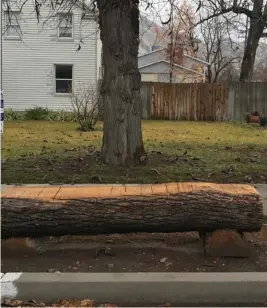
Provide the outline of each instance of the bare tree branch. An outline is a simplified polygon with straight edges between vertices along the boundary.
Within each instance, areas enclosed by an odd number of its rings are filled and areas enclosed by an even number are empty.
[[[216,82],[219,77],[224,70],[231,64],[236,62],[236,60],[240,60],[240,56],[236,56],[234,53],[237,49],[233,46],[230,33],[231,29],[227,28],[227,23],[222,17],[218,17],[215,19],[206,21],[205,23],[200,24],[200,30],[203,40],[203,44],[205,48],[204,55],[205,53],[205,61],[211,64],[208,68],[208,75],[207,77],[209,82]],[[225,54],[224,41],[230,42],[232,52],[231,56]]]

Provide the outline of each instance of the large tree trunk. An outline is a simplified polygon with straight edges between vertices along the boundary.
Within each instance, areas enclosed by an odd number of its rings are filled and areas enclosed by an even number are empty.
[[[145,154],[142,137],[141,122],[141,108],[140,90],[141,78],[138,67],[139,27],[139,0],[97,0],[99,15],[100,34],[102,42],[104,74],[101,89],[101,94],[103,102],[104,112],[103,145],[102,143],[101,157],[105,163],[115,165],[126,165],[139,163],[142,158]]]
[[[252,80],[253,74],[254,64],[259,41],[263,34],[264,26],[259,17],[255,18],[251,18],[250,20],[250,24],[248,36],[244,52],[244,54],[241,67],[240,76],[240,81],[243,82],[248,82]]]
[[[212,82],[212,77],[213,73],[212,75],[212,69],[210,65],[209,64],[207,71],[207,82],[210,83]]]
[[[219,229],[233,229],[241,232],[248,231],[259,231],[262,225],[263,215],[263,207],[262,202],[258,194],[250,191],[241,191],[239,187],[235,192],[228,192],[221,190],[219,185],[214,189],[204,188],[203,190],[179,191],[176,184],[161,185],[152,185],[152,194],[150,185],[145,185],[138,187],[126,187],[126,191],[122,188],[116,186],[102,189],[109,189],[114,193],[106,197],[91,197],[87,189],[79,188],[76,192],[75,199],[54,199],[50,202],[36,197],[29,199],[6,197],[2,198],[1,210],[2,214],[1,235],[2,239],[13,237],[31,237],[77,235],[87,235],[138,232],[173,232],[196,231],[209,232]],[[159,193],[161,195],[153,194],[153,190]],[[122,196],[125,192],[129,196]],[[71,190],[67,190],[68,195]],[[95,194],[97,195],[97,188]]]

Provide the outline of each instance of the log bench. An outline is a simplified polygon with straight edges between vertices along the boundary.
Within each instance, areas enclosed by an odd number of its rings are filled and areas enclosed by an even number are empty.
[[[220,230],[235,230],[241,235],[245,232],[255,232],[261,229],[263,221],[263,203],[256,189],[248,185],[200,183],[165,183],[167,184],[117,185],[58,186],[20,186],[8,187],[2,194],[2,230],[1,235],[2,239],[25,237],[34,237],[76,235],[93,235],[119,233],[146,232],[159,232],[163,233],[197,231],[202,239],[204,248],[211,233]]]

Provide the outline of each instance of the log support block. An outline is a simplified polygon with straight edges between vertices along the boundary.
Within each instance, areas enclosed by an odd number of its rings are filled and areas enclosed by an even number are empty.
[[[3,254],[7,257],[8,256],[13,256],[18,254],[22,255],[33,256],[38,256],[38,252],[37,248],[33,245],[32,245],[30,240],[27,238],[10,238],[6,240],[1,240],[1,250]]]
[[[249,244],[245,239],[243,233],[233,230],[219,230],[207,233],[203,232],[199,233],[202,243],[205,255],[215,257],[230,257],[243,258],[250,257],[252,252],[252,248]]]

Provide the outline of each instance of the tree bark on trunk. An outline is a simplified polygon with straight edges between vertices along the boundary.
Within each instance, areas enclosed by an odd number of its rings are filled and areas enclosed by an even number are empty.
[[[250,19],[250,24],[249,31],[243,58],[241,66],[240,77],[240,81],[243,82],[247,82],[252,81],[255,58],[260,38],[261,38],[263,34],[264,26],[262,22],[261,21],[261,17],[257,17],[256,19],[255,17]]]
[[[141,103],[140,94],[141,76],[138,69],[139,26],[139,0],[97,0],[99,14],[100,36],[102,41],[104,73],[100,91],[102,97],[104,112],[103,140],[101,152],[101,157],[104,162],[111,165],[127,165],[138,164],[145,155],[142,137],[141,120]]]
[[[207,73],[207,82],[210,83],[212,82],[212,70],[211,66],[208,66]]]
[[[222,193],[214,191],[200,191],[198,192],[185,192],[172,195],[153,195],[101,198],[95,198],[45,201],[34,199],[2,198],[1,211],[2,215],[1,234],[2,239],[13,237],[32,237],[78,235],[89,235],[138,232],[178,232],[193,231],[210,232],[220,229],[233,229],[241,232],[250,231],[260,231],[263,220],[263,206],[259,195],[249,193],[243,194]]]

